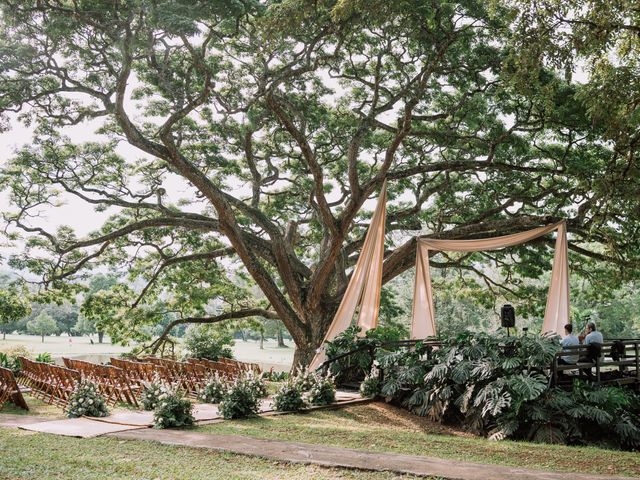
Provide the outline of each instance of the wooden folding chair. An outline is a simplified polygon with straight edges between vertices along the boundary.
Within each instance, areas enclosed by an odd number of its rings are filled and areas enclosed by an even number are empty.
[[[0,367],[0,410],[6,401],[10,401],[17,406],[26,410],[30,410],[22,394],[12,371],[6,368]]]

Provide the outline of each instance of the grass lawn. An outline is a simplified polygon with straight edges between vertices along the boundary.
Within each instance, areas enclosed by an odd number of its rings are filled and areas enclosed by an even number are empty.
[[[30,409],[29,411],[24,410],[16,406],[10,402],[6,402],[0,410],[0,414],[6,414],[29,415],[47,417],[52,419],[57,418],[66,418],[66,416],[61,408],[55,405],[50,405],[28,394],[23,394],[26,402]]]
[[[573,447],[509,441],[493,442],[450,429],[392,406],[380,403],[374,403],[336,410],[327,410],[303,414],[262,417],[245,420],[230,421],[199,427],[197,431],[222,434],[236,434],[260,438],[339,446],[370,451],[402,453],[493,464],[560,471],[620,475],[640,476],[640,455],[636,452],[625,452],[589,447]]]
[[[120,440],[112,438],[79,439],[0,428],[0,479],[40,479],[108,480],[125,479],[209,480],[222,479],[334,479],[375,480],[407,479],[416,477],[398,475],[390,473],[364,472],[275,462],[253,457],[235,455],[184,447],[165,446],[150,442]]]

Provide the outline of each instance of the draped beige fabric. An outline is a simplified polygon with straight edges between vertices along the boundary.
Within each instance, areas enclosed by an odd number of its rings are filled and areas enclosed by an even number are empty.
[[[542,332],[551,332],[562,334],[564,325],[569,322],[569,283],[566,229],[566,223],[562,221],[557,223],[518,233],[489,239],[459,240],[418,239],[416,258],[416,274],[415,278],[411,337],[415,339],[424,338],[436,335],[434,308],[429,266],[429,250],[466,252],[499,249],[524,243],[549,233],[554,230],[558,230],[550,285]]]
[[[362,333],[377,326],[381,287],[386,213],[386,180],[382,187],[378,202],[367,233],[360,256],[354,268],[350,281],[330,327],[325,336],[320,349],[308,367],[312,370],[318,368],[326,359],[324,348],[325,343],[332,340],[350,326],[358,305],[360,306],[357,323],[362,329]]]

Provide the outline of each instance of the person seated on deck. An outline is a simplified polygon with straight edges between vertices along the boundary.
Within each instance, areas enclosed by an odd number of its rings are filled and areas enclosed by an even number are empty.
[[[604,341],[602,333],[596,330],[596,326],[594,322],[589,322],[587,325],[587,334],[584,340],[584,344],[589,347],[588,350],[587,356],[579,359],[579,362],[590,363],[594,363],[601,355],[602,349],[602,345]],[[592,370],[590,366],[589,368],[585,369],[587,377],[590,381],[593,377]]]
[[[561,340],[561,345],[564,351],[568,349],[565,347],[576,346],[580,344],[579,340],[577,336],[573,334],[573,326],[569,323],[564,326],[565,333],[565,337]],[[560,357],[558,361],[558,365],[575,365],[578,361],[580,355],[574,354],[576,355],[568,355]]]

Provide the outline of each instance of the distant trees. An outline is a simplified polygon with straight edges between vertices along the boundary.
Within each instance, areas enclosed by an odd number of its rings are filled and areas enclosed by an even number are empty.
[[[53,318],[47,313],[43,310],[36,318],[32,320],[27,323],[27,329],[29,333],[34,334],[41,335],[42,340],[43,344],[45,335],[50,335],[55,334],[58,330],[57,324]]]

